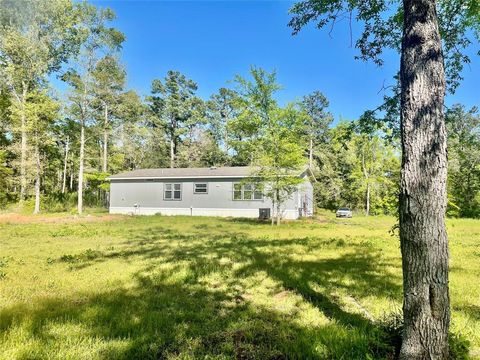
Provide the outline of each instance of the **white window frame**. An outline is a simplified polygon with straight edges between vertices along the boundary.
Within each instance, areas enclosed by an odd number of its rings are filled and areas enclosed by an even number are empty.
[[[163,200],[168,201],[181,201],[182,199],[182,194],[183,190],[182,187],[182,183],[164,183],[163,192]],[[167,198],[166,195],[167,191],[171,192],[171,198]],[[180,193],[180,197],[179,198],[175,198],[175,192],[179,192]],[[178,190],[174,189],[177,184],[178,186]],[[171,187],[168,190],[167,187]]]
[[[258,190],[257,190],[254,184],[243,184],[239,182],[237,182],[232,184],[232,200],[235,201],[264,201],[264,197],[262,192]],[[251,197],[246,199],[245,196],[245,192],[251,192]],[[255,193],[259,193],[260,192],[261,196],[260,200],[255,198]],[[235,199],[235,193],[240,191],[240,198]],[[235,189],[236,184],[240,186],[240,190],[235,190]],[[250,189],[245,190],[246,185]]]
[[[193,193],[195,194],[199,194],[203,195],[204,194],[208,194],[208,182],[198,182],[193,184]],[[201,192],[197,191],[197,185],[205,185],[205,192]]]

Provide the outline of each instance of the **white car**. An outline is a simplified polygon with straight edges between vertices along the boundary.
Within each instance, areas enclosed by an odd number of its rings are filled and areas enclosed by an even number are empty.
[[[341,217],[350,218],[352,217],[352,213],[351,209],[347,208],[339,208],[336,213],[336,217]]]

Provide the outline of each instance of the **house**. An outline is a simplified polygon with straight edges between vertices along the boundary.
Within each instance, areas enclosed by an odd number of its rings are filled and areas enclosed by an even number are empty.
[[[185,168],[143,169],[122,173],[109,177],[110,183],[110,214],[132,214],[151,215],[159,213],[163,215],[220,216],[225,217],[246,217],[250,218],[269,217],[273,213],[271,200],[267,198],[251,184],[246,183],[252,172],[250,167],[213,167],[211,168]],[[313,214],[313,177],[310,170],[307,169],[297,175],[305,180],[282,206],[282,217],[286,219],[296,219],[301,216],[309,216]]]

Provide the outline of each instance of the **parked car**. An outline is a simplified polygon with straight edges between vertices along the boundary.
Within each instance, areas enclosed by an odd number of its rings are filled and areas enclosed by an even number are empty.
[[[350,218],[352,217],[352,213],[351,209],[347,208],[343,207],[345,208],[339,208],[336,213],[336,217],[341,217]]]

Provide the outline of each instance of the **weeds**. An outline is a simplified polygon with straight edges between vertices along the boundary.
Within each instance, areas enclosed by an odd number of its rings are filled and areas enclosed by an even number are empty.
[[[102,252],[96,250],[88,249],[81,253],[76,255],[67,254],[63,255],[59,258],[59,261],[68,263],[72,263],[84,261],[91,261],[96,259],[99,258],[104,255]]]

